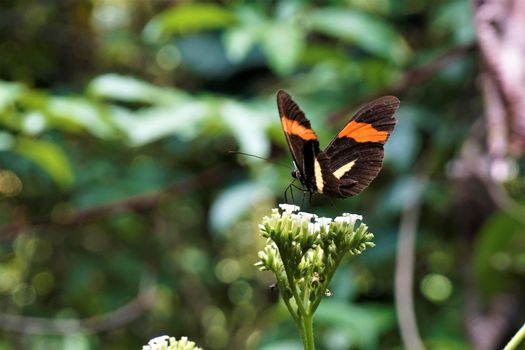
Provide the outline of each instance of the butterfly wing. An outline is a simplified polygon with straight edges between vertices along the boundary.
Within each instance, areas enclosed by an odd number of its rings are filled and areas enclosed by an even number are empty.
[[[323,152],[323,156],[317,157],[323,169],[323,179],[326,185],[325,194],[340,197],[348,197],[356,195],[366,188],[381,170],[384,154],[383,146],[388,139],[395,126],[396,122],[394,115],[400,104],[399,100],[393,96],[385,96],[371,102],[361,108],[339,133]],[[330,169],[328,174],[326,168]]]
[[[320,151],[317,136],[311,127],[311,124],[302,111],[287,92],[280,90],[277,94],[277,101],[281,123],[291,153],[295,164],[300,174],[299,180],[305,185],[308,190],[315,191],[315,183],[314,162],[317,155]]]

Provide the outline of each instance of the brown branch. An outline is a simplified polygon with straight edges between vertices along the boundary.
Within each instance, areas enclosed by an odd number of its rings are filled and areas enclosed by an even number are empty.
[[[22,220],[1,226],[0,227],[0,240],[4,240],[11,239],[28,227],[50,227],[78,225],[122,213],[133,211],[142,211],[156,206],[164,195],[181,195],[197,189],[204,188],[224,180],[229,173],[228,169],[222,165],[218,165],[209,168],[185,180],[173,184],[162,190],[151,192],[104,204],[91,208],[74,212],[58,221],[47,218],[41,220],[37,220],[27,223]]]
[[[330,123],[334,124],[344,118],[347,118],[349,113],[353,111],[355,107],[363,104],[383,95],[398,95],[403,93],[412,87],[418,85],[431,78],[438,72],[449,64],[454,62],[468,53],[474,48],[474,45],[463,45],[452,48],[441,55],[429,61],[407,71],[403,75],[399,80],[382,90],[357,101],[354,101],[351,106],[346,106],[330,115],[328,119]]]
[[[120,328],[138,318],[151,308],[155,300],[156,286],[154,285],[143,288],[135,298],[123,306],[109,313],[83,319],[55,319],[5,314],[0,314],[0,329],[6,331],[27,334],[64,335],[68,334],[88,331],[95,332],[102,332]]]

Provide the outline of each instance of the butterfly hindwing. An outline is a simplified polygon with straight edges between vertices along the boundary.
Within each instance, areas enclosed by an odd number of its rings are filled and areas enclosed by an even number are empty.
[[[388,139],[396,123],[394,114],[399,106],[399,100],[393,96],[385,96],[369,103],[360,109],[351,120],[339,133],[324,151],[329,161],[331,172],[337,180],[339,191],[330,195],[341,197],[347,197],[355,195],[364,190],[377,175],[381,168],[384,155],[383,146]]]

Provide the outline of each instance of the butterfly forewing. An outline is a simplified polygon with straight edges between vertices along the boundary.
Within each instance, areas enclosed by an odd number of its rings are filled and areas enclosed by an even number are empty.
[[[319,152],[319,143],[316,135],[312,128],[310,123],[298,105],[294,102],[289,94],[282,90],[277,93],[277,101],[282,127],[288,143],[289,148],[295,163],[300,173],[300,180],[306,186],[308,190],[315,189],[314,174],[314,160]]]

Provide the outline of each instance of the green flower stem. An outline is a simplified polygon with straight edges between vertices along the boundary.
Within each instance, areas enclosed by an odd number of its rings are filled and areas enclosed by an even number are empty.
[[[301,318],[303,325],[302,329],[304,333],[302,337],[303,339],[304,350],[314,350],[315,348],[314,344],[313,323],[313,315],[308,315],[306,316]]]
[[[517,349],[520,343],[522,343],[525,338],[525,324],[523,324],[523,326],[518,331],[512,338],[504,348],[503,350],[512,350]]]
[[[291,291],[297,305],[299,315],[306,315],[306,310],[304,306],[303,301],[300,297],[297,291],[297,287],[293,278],[293,274],[290,270],[290,268],[289,264],[284,264],[284,268]],[[279,253],[282,254],[280,250],[279,248]]]

